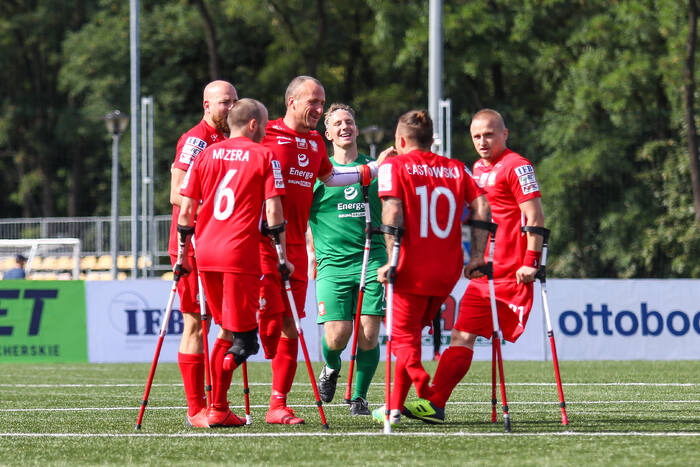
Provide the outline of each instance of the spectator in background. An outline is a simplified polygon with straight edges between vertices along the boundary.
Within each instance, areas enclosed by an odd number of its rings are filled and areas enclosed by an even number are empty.
[[[21,254],[18,254],[15,259],[16,263],[15,267],[9,270],[4,274],[3,279],[26,279],[25,266],[28,259]]]

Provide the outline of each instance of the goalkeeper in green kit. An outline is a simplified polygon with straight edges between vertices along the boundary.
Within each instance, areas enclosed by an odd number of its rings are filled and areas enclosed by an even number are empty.
[[[353,320],[356,314],[365,243],[365,230],[366,222],[362,187],[359,183],[342,187],[329,187],[317,181],[309,221],[312,233],[317,268],[316,291],[318,306],[318,323],[324,326],[322,345],[325,364],[319,376],[318,386],[321,399],[326,402],[331,402],[334,396],[341,365],[340,355],[347,345],[353,332]],[[357,374],[355,389],[350,402],[350,414],[355,415],[370,415],[367,404],[367,392],[379,361],[380,353],[378,342],[380,323],[384,315],[384,288],[376,279],[377,268],[387,263],[387,257],[383,236],[377,235],[372,238],[358,336],[358,346],[356,358]],[[333,143],[333,153],[330,159],[334,166],[355,166],[370,163],[370,158],[357,152],[358,129],[355,122],[353,108],[344,104],[332,104],[325,115],[326,138]],[[375,178],[369,186],[370,209],[373,226],[377,227],[381,221],[381,204],[377,195],[377,183]]]

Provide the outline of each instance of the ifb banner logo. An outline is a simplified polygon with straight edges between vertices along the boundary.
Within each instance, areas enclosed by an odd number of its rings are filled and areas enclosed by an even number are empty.
[[[136,292],[130,291],[120,293],[112,298],[109,308],[110,323],[119,333],[129,338],[158,335],[165,317],[165,309],[151,306],[143,296]],[[179,309],[173,309],[166,330],[166,335],[181,335],[183,331],[183,318]]]

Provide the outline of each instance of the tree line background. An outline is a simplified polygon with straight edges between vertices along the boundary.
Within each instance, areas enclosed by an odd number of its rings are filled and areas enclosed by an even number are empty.
[[[452,99],[453,155],[471,165],[476,158],[467,130],[472,113],[485,106],[502,112],[510,131],[509,146],[529,158],[535,165],[551,238],[550,274],[557,277],[700,277],[700,196],[697,158],[695,106],[695,50],[697,14],[695,0],[672,1],[662,0],[444,0],[444,96]],[[340,101],[355,106],[359,128],[376,123],[387,130],[383,146],[390,145],[397,117],[408,109],[428,107],[428,0],[351,0],[340,2],[317,0],[141,0],[141,92],[155,100],[156,214],[168,214],[169,169],[179,135],[200,120],[202,87],[214,78],[230,80],[242,96],[258,98],[268,106],[271,119],[283,115],[283,92],[291,78],[302,73],[318,77],[325,86],[328,103]],[[115,108],[129,112],[129,2],[122,0],[4,0],[0,5],[0,182],[4,188],[1,217],[81,216],[108,215],[110,207],[110,140],[101,117]],[[130,133],[121,137],[121,215],[129,214]]]

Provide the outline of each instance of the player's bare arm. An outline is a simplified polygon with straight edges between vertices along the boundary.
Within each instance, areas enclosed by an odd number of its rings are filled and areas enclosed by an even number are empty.
[[[525,201],[519,205],[521,211],[525,217],[527,226],[544,227],[545,220],[540,197]],[[539,257],[537,257],[537,265],[533,264],[524,264],[516,271],[516,279],[517,283],[529,283],[535,281],[535,275],[539,266]],[[541,253],[542,247],[542,240],[541,236],[527,232],[527,248],[528,252],[532,252]],[[528,253],[526,253],[526,262],[530,263]]]
[[[471,255],[469,263],[464,267],[464,275],[468,278],[477,278],[484,275],[475,269],[485,264],[484,257],[485,250],[488,239],[488,231],[483,229],[471,229],[472,235]],[[490,206],[484,194],[474,199],[470,205],[470,218],[477,221],[489,222],[491,218],[491,213]]]
[[[171,173],[170,196],[170,203],[175,206],[181,206],[182,200],[182,196],[180,193],[180,189],[184,178],[186,174],[186,171],[175,167],[171,167]]]
[[[384,197],[382,200],[382,224],[392,226],[398,228],[403,228],[404,222],[404,216],[403,203],[399,198],[391,197]],[[394,236],[392,235],[386,234],[384,235],[389,262],[377,270],[377,280],[383,283],[387,281],[387,274],[390,267],[390,260],[394,243]]]
[[[265,204],[266,218],[269,226],[274,226],[279,225],[285,222],[282,204],[280,196],[276,196],[266,199]],[[286,232],[282,232],[280,235],[280,241],[285,261],[290,272],[290,276],[294,271],[294,265],[287,259],[286,240]]]
[[[398,154],[395,147],[394,146],[390,146],[390,147],[382,151],[377,159],[377,165],[381,165],[385,160],[388,157],[392,157],[398,155]]]
[[[180,207],[180,212],[177,225],[190,227],[194,226],[195,213],[196,207],[199,203],[194,200],[194,199],[178,194],[181,200]],[[189,256],[183,252],[182,259],[182,268],[188,271],[192,271],[192,266],[189,262]],[[190,245],[186,245],[186,249],[190,247]],[[172,169],[176,171],[180,169]]]

